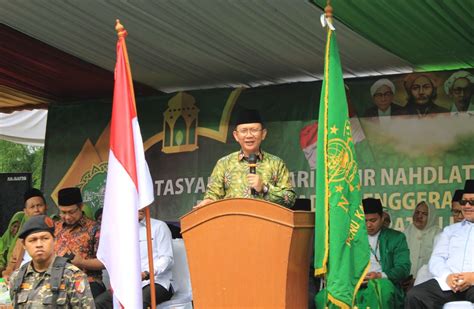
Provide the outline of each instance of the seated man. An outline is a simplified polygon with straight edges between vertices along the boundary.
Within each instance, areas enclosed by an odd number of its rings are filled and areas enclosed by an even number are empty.
[[[34,216],[46,214],[47,205],[42,192],[35,188],[27,190],[24,194],[24,207],[23,211],[26,216],[26,220]],[[14,270],[18,269],[22,264],[27,262],[31,260],[31,258],[25,250],[21,239],[17,239],[16,243],[9,260],[6,269],[2,273],[3,278],[8,278]]]
[[[170,299],[173,294],[171,283],[172,273],[173,258],[171,233],[166,223],[162,221],[154,219],[150,219],[151,223],[151,229],[153,257],[155,285],[155,294],[156,304],[159,304]],[[150,278],[148,258],[148,250],[146,234],[146,229],[145,210],[142,209],[138,211],[139,223],[139,233],[142,279],[143,305],[143,309],[150,308],[151,304],[150,285]],[[100,295],[96,300],[96,308],[113,308],[113,300],[111,291],[109,290]]]
[[[89,284],[86,275],[80,270],[60,257],[56,257],[54,253],[54,223],[52,219],[44,215],[40,215],[32,218],[25,223],[20,232],[19,238],[21,239],[25,249],[32,258],[32,261],[27,263],[14,272],[9,280],[10,294],[14,308],[94,308],[94,304]]]
[[[369,307],[373,309],[378,308],[382,309],[395,308],[402,308],[404,295],[401,286],[401,282],[409,275],[411,266],[409,251],[405,236],[403,233],[384,227],[383,214],[383,209],[380,199],[368,198],[362,201],[364,210],[370,249],[370,268],[355,298],[355,305],[359,308],[365,308]],[[325,296],[325,289],[316,295],[317,308],[324,308],[323,304]]]
[[[462,207],[459,203],[460,200],[462,200],[463,190],[456,190],[452,198],[451,206],[452,222],[456,223],[461,222],[464,218],[462,211]],[[414,285],[418,285],[429,280],[433,278],[433,275],[430,273],[428,263],[425,263],[419,270],[416,276],[416,281],[415,279]],[[439,238],[440,234],[437,234],[434,240],[434,248]]]
[[[450,225],[444,228],[436,244],[429,262],[429,269],[435,278],[414,287],[408,292],[406,301],[405,308],[442,308],[445,303],[453,301],[460,301],[465,300],[474,302],[474,209],[474,180],[466,180],[464,191],[462,198],[459,202],[462,206],[462,212],[465,219],[461,222]]]
[[[79,188],[71,188],[59,189],[58,196],[59,213],[62,220],[55,222],[55,236],[57,240],[55,246],[56,255],[68,257],[71,263],[84,271],[87,275],[93,296],[95,297],[105,291],[105,287],[102,282],[102,270],[104,266],[96,257],[99,242],[100,226],[94,221],[86,217],[82,211],[83,205],[82,196]]]
[[[260,146],[267,134],[267,130],[264,126],[259,113],[255,110],[243,110],[239,115],[233,135],[235,140],[239,143],[241,149],[224,157],[219,159],[211,175],[204,198],[196,207],[204,206],[214,201],[229,198],[252,198],[270,201],[286,207],[292,207],[295,200],[295,193],[292,186],[288,169],[282,159],[269,153],[262,151]],[[256,156],[256,164],[254,168],[254,173],[249,172],[249,159],[251,155]]]
[[[389,228],[383,227],[383,209],[380,199],[368,198],[363,200],[363,204],[371,254],[370,255],[370,269],[366,276],[362,286],[356,296],[356,305],[360,308],[402,308],[404,295],[400,285],[403,280],[409,275],[411,266],[409,249],[404,234]]]

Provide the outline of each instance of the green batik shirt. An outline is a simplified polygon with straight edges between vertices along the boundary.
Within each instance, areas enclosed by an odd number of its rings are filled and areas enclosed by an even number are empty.
[[[215,201],[230,198],[252,198],[264,200],[279,204],[285,207],[292,207],[295,200],[295,193],[292,186],[288,169],[282,159],[266,152],[261,151],[258,156],[256,172],[261,178],[266,189],[267,189],[253,197],[247,179],[249,172],[249,167],[248,162],[241,151],[237,151],[218,160],[209,181],[204,199],[210,199]]]
[[[81,308],[88,309],[95,308],[93,297],[90,288],[87,277],[82,271],[68,262],[65,267],[62,279],[59,288],[58,296],[55,308],[71,308],[75,309]],[[40,273],[35,271],[30,262],[20,287],[17,297],[17,302],[14,308],[23,309],[53,308],[52,301],[52,294],[50,282],[52,268],[53,262],[45,272]],[[19,269],[12,274],[9,281],[10,287],[10,294],[13,304],[15,295],[13,289]]]

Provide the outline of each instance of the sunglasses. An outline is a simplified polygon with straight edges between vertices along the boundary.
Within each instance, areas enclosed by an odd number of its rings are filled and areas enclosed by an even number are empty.
[[[470,199],[472,200],[461,200],[460,199],[459,204],[463,206],[467,205],[468,202],[471,206],[474,206],[474,199]]]

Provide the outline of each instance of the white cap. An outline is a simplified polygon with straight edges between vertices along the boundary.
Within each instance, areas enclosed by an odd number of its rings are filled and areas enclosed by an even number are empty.
[[[374,96],[375,92],[382,86],[388,86],[392,91],[392,93],[395,93],[395,86],[390,80],[383,78],[385,79],[380,79],[375,82],[371,87],[370,90],[371,96]]]
[[[454,73],[445,81],[444,86],[445,93],[448,95],[450,94],[450,90],[452,87],[455,81],[460,78],[464,78],[468,79],[471,84],[474,84],[474,76],[472,73],[465,71],[461,70]]]

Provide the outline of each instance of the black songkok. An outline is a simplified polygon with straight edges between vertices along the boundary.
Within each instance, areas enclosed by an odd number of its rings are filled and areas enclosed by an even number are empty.
[[[463,194],[469,193],[470,194],[474,193],[474,179],[469,179],[471,180],[466,180]]]
[[[68,187],[70,188],[65,188],[61,189],[58,193],[58,205],[61,206],[69,206],[82,203],[83,202],[81,194],[80,189],[76,187]]]
[[[462,196],[464,192],[463,190],[456,190],[453,196],[452,201],[453,202],[459,202],[462,198]]]
[[[25,192],[24,195],[24,202],[25,204],[27,200],[33,197],[40,197],[44,200],[43,201],[45,200],[42,192],[39,190],[35,188],[31,188]]]
[[[260,123],[263,127],[263,123],[260,115],[258,111],[254,109],[245,109],[241,110],[236,121],[236,126],[241,124],[256,123]]]
[[[383,213],[383,207],[381,202],[380,199],[371,198],[367,198],[362,200],[364,211],[365,214],[372,214],[377,213],[381,215],[382,217]]]

